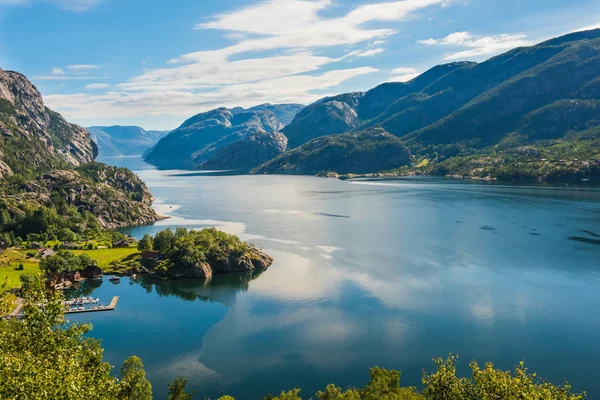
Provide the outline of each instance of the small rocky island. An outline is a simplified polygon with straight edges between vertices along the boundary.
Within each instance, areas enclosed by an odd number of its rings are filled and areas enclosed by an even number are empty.
[[[178,228],[174,231],[170,229],[163,230],[154,236],[146,235],[139,242],[141,257],[130,261],[126,272],[150,273],[169,278],[209,278],[213,275],[235,272],[244,272],[267,269],[273,262],[273,258],[251,245],[242,241],[236,236],[220,231],[213,227],[197,231],[183,228]]]

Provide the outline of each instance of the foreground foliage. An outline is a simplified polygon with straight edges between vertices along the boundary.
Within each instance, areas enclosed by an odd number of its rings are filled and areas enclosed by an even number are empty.
[[[103,361],[103,351],[98,340],[86,338],[85,334],[91,330],[90,324],[65,323],[61,292],[46,291],[40,275],[24,275],[22,289],[25,316],[19,320],[0,321],[0,399],[55,399],[82,400],[86,399],[152,400],[152,387],[146,376],[142,360],[134,356],[125,361],[118,379],[111,375],[112,366]],[[557,386],[542,380],[533,373],[529,373],[522,362],[512,372],[495,369],[493,363],[486,363],[481,369],[475,361],[471,363],[471,377],[458,377],[456,369],[457,356],[451,355],[446,359],[435,359],[435,372],[422,374],[423,391],[419,392],[415,387],[400,387],[401,372],[374,367],[370,370],[370,382],[363,388],[350,388],[346,390],[331,384],[311,398],[321,400],[507,400],[511,399],[534,400],[584,400],[585,394],[573,394],[568,383]],[[178,378],[169,385],[168,400],[192,400],[195,392],[186,392],[187,380]],[[301,400],[300,389],[294,389],[275,396],[269,395],[264,400]],[[8,293],[0,290],[0,304],[10,300]],[[223,396],[219,400],[235,400],[229,396]],[[155,243],[159,247],[166,245]]]
[[[110,375],[112,366],[102,360],[103,350],[98,341],[84,337],[91,328],[89,324],[65,324],[62,296],[59,292],[46,292],[42,279],[37,275],[26,275],[23,280],[24,316],[21,320],[8,320],[0,323],[0,398],[7,399],[124,399],[139,399],[143,400],[151,398],[151,387],[144,375],[142,362],[135,356],[126,361],[122,370],[120,381]]]

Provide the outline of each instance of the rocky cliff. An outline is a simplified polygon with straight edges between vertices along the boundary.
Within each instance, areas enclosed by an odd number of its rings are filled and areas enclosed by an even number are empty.
[[[31,181],[22,184],[20,193],[17,197],[32,204],[37,204],[41,205],[50,202],[64,201],[68,206],[74,206],[80,211],[88,211],[95,215],[103,228],[114,228],[137,225],[143,225],[153,223],[160,218],[151,207],[153,199],[144,182],[130,171],[124,168],[111,167],[100,163],[90,163],[74,170],[58,170],[47,173]]]
[[[56,168],[77,166],[93,160],[97,154],[97,148],[91,140],[87,131],[81,127],[67,122],[61,115],[45,107],[42,97],[36,87],[21,74],[11,71],[0,70],[0,177],[10,175],[16,172],[22,175],[33,176]]]
[[[201,262],[191,265],[179,266],[165,271],[162,275],[172,278],[199,278],[210,279],[213,275],[240,272],[244,272],[261,271],[271,266],[273,262],[273,258],[254,247],[249,247],[245,253],[240,257],[231,255],[227,257],[216,260]]]

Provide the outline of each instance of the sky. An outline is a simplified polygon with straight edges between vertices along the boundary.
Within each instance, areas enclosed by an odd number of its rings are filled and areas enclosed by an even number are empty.
[[[189,0],[0,0],[0,68],[22,72],[37,86],[49,107],[61,113],[70,121],[83,125],[137,125],[149,129],[173,129],[195,114],[219,107],[248,107],[264,103],[293,103],[308,104],[326,96],[347,92],[368,90],[384,82],[409,80],[437,64],[466,60],[480,62],[515,47],[529,45],[570,32],[600,26],[600,0]]]

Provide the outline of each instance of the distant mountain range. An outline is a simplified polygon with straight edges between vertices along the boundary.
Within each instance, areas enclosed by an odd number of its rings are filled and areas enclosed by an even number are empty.
[[[237,108],[229,109],[221,108],[195,115],[158,142],[143,158],[148,162],[163,169],[181,168],[194,169],[202,167],[236,169],[251,169],[283,153],[287,147],[287,138],[279,131],[288,123],[303,106],[294,104],[273,105],[264,104],[249,109]]]
[[[94,126],[86,128],[89,131],[91,139],[98,145],[99,159],[104,159],[113,157],[142,155],[147,150],[158,142],[163,137],[171,131],[149,131],[137,126],[120,126]]]
[[[459,62],[436,66],[407,83],[385,83],[367,92],[348,93],[322,99],[302,109],[296,105],[265,105],[249,109],[219,109],[193,117],[160,141],[145,160],[163,168],[254,168],[255,172],[307,174],[328,171],[342,173],[435,174],[537,181],[597,179],[600,174],[600,29],[570,34],[529,47],[517,48],[481,63]],[[397,149],[399,155],[395,162],[390,162],[389,146]],[[396,137],[397,141],[390,140],[388,133]],[[384,162],[372,162],[378,158]]]

